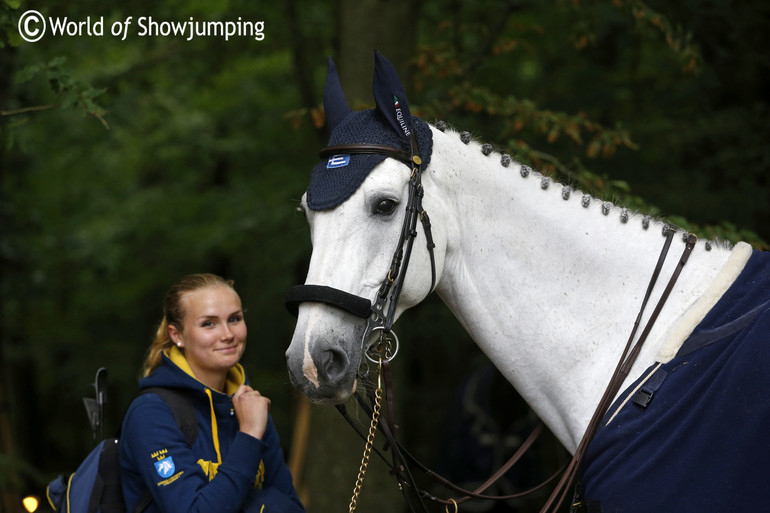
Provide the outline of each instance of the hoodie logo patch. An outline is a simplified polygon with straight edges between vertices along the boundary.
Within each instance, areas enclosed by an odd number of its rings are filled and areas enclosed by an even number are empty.
[[[154,465],[159,476],[165,479],[173,475],[175,471],[175,465],[172,457],[168,456],[158,461],[154,462]]]

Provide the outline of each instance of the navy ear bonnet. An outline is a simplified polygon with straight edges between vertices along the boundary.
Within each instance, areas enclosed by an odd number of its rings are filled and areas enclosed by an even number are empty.
[[[334,155],[324,160],[314,167],[306,196],[308,207],[313,210],[322,210],[334,208],[349,198],[357,189],[375,166],[388,157],[381,154],[354,154],[350,155]],[[332,131],[328,146],[347,144],[377,144],[395,147],[410,152],[410,144],[381,121],[379,113],[373,109],[351,113]],[[423,168],[430,162],[432,149],[432,134],[428,124],[416,117],[412,117],[412,122],[418,138]]]
[[[324,96],[324,108],[331,131],[328,146],[355,144],[374,144],[388,146],[410,152],[410,141],[404,132],[413,131],[417,137],[423,169],[429,164],[432,152],[432,133],[428,124],[416,117],[409,115],[408,104],[395,71],[391,64],[376,52],[375,57],[375,78],[373,88],[377,105],[376,109],[352,112],[347,106],[333,62],[329,58],[329,68]],[[313,169],[306,197],[308,207],[312,210],[324,210],[333,208],[347,200],[358,188],[375,166],[387,157],[381,154],[343,154],[326,157]]]

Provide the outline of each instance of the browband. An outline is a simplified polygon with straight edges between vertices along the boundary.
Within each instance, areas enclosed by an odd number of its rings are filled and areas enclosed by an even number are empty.
[[[324,158],[335,155],[348,154],[379,154],[394,158],[408,165],[412,166],[412,157],[409,152],[389,146],[373,144],[351,144],[349,145],[342,145],[330,146],[322,149],[319,153],[319,157]]]

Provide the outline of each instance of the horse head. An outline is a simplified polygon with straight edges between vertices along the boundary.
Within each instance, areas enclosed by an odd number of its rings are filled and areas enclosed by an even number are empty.
[[[305,285],[294,288],[287,302],[297,315],[297,324],[286,356],[292,383],[311,400],[323,403],[342,402],[354,392],[357,374],[373,337],[390,331],[390,324],[406,309],[420,302],[430,293],[443,262],[444,235],[439,231],[431,239],[437,248],[430,253],[426,249],[425,231],[419,233],[405,220],[422,201],[422,184],[419,179],[430,162],[433,144],[431,128],[424,122],[410,115],[408,103],[395,68],[376,51],[373,89],[376,109],[352,112],[348,106],[334,64],[330,58],[324,96],[324,107],[330,131],[329,147],[321,152],[321,161],[312,171],[310,183],[300,205],[309,223],[313,249]],[[410,233],[417,238],[410,258],[411,243],[407,241]]]

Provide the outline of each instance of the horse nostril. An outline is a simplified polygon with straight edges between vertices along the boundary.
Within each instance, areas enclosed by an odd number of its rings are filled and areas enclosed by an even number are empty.
[[[331,384],[337,384],[346,377],[349,366],[349,361],[345,352],[337,348],[326,348],[321,354],[318,363],[319,374]]]

